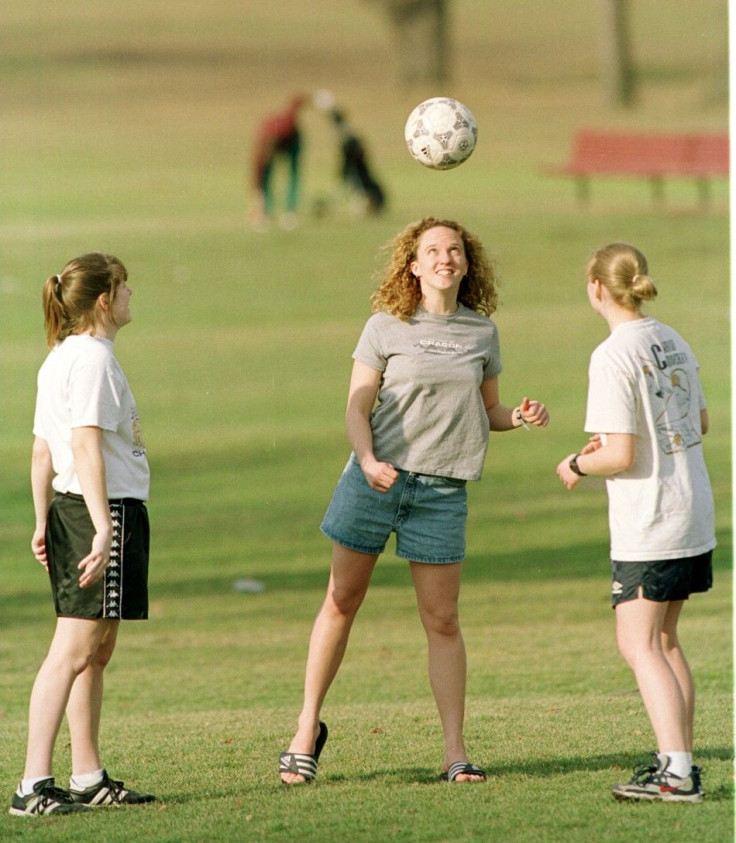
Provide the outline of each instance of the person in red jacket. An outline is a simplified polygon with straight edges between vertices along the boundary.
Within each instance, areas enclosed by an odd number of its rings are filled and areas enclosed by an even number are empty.
[[[273,173],[276,162],[280,159],[284,160],[288,168],[288,178],[284,209],[281,221],[285,228],[292,228],[296,225],[299,196],[300,163],[302,143],[302,137],[298,123],[299,112],[306,101],[306,96],[301,95],[294,97],[286,109],[265,118],[259,127],[256,137],[253,156],[253,187],[255,192],[256,204],[253,213],[253,222],[255,227],[266,227],[275,216],[276,204],[273,189]]]

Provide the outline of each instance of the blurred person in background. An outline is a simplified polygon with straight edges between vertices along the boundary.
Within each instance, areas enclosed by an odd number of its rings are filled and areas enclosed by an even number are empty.
[[[346,120],[345,113],[337,108],[331,110],[331,118],[339,137],[340,147],[340,167],[339,174],[357,216],[380,214],[385,208],[386,200],[385,191],[378,181],[369,163],[367,150],[363,141],[350,127]]]
[[[251,224],[258,230],[265,230],[277,218],[277,204],[273,187],[276,167],[282,162],[286,168],[286,190],[283,209],[277,219],[285,229],[293,229],[298,223],[298,213],[302,147],[302,133],[298,123],[300,111],[307,101],[304,96],[300,95],[293,98],[287,108],[264,119],[257,130],[253,152],[253,179],[254,205]]]

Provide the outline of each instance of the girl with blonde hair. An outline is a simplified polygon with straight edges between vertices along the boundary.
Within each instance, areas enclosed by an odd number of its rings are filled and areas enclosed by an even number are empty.
[[[612,604],[616,613],[616,633],[619,650],[633,672],[658,745],[653,764],[642,766],[628,783],[614,786],[612,795],[619,800],[702,801],[700,769],[692,764],[695,693],[691,672],[677,635],[677,625],[684,603],[692,593],[707,591],[712,586],[712,551],[716,544],[713,499],[701,441],[708,429],[708,417],[696,359],[689,345],[674,329],[641,312],[642,305],[658,295],[643,254],[628,243],[613,243],[595,252],[586,265],[587,293],[592,309],[607,322],[611,335],[592,353],[589,370],[589,386],[585,430],[593,435],[581,452],[564,457],[556,472],[566,487],[573,490],[585,475],[605,476],[609,502],[610,550],[612,565]]]

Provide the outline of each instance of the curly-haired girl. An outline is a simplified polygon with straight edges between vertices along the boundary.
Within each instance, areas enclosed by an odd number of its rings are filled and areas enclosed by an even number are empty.
[[[492,267],[479,240],[454,221],[427,218],[408,226],[393,242],[388,266],[373,300],[374,315],[368,320],[355,350],[346,417],[347,434],[353,450],[320,528],[333,543],[331,575],[327,595],[313,627],[307,664],[303,707],[290,749],[281,755],[279,769],[283,783],[294,784],[314,780],[319,757],[327,737],[327,727],[319,719],[321,706],[343,658],[352,624],[365,595],[374,567],[392,531],[396,533],[396,554],[409,561],[421,619],[428,639],[430,681],[445,736],[441,778],[454,782],[483,782],[485,771],[468,762],[463,737],[466,659],[457,606],[465,550],[466,482],[481,476],[490,430],[502,431],[529,425],[547,426],[548,414],[544,404],[526,399],[512,409],[499,402],[498,377],[501,371],[498,335],[490,316],[497,306],[496,283]]]

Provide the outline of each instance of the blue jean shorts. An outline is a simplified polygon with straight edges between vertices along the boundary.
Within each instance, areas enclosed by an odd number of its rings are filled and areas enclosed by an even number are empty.
[[[370,488],[354,453],[345,467],[321,525],[322,532],[334,542],[348,549],[373,555],[382,553],[392,532],[396,532],[396,556],[416,562],[434,564],[451,564],[463,561],[465,554],[465,532],[467,513],[466,480],[426,475],[400,470],[398,479],[388,492],[379,492]]]

